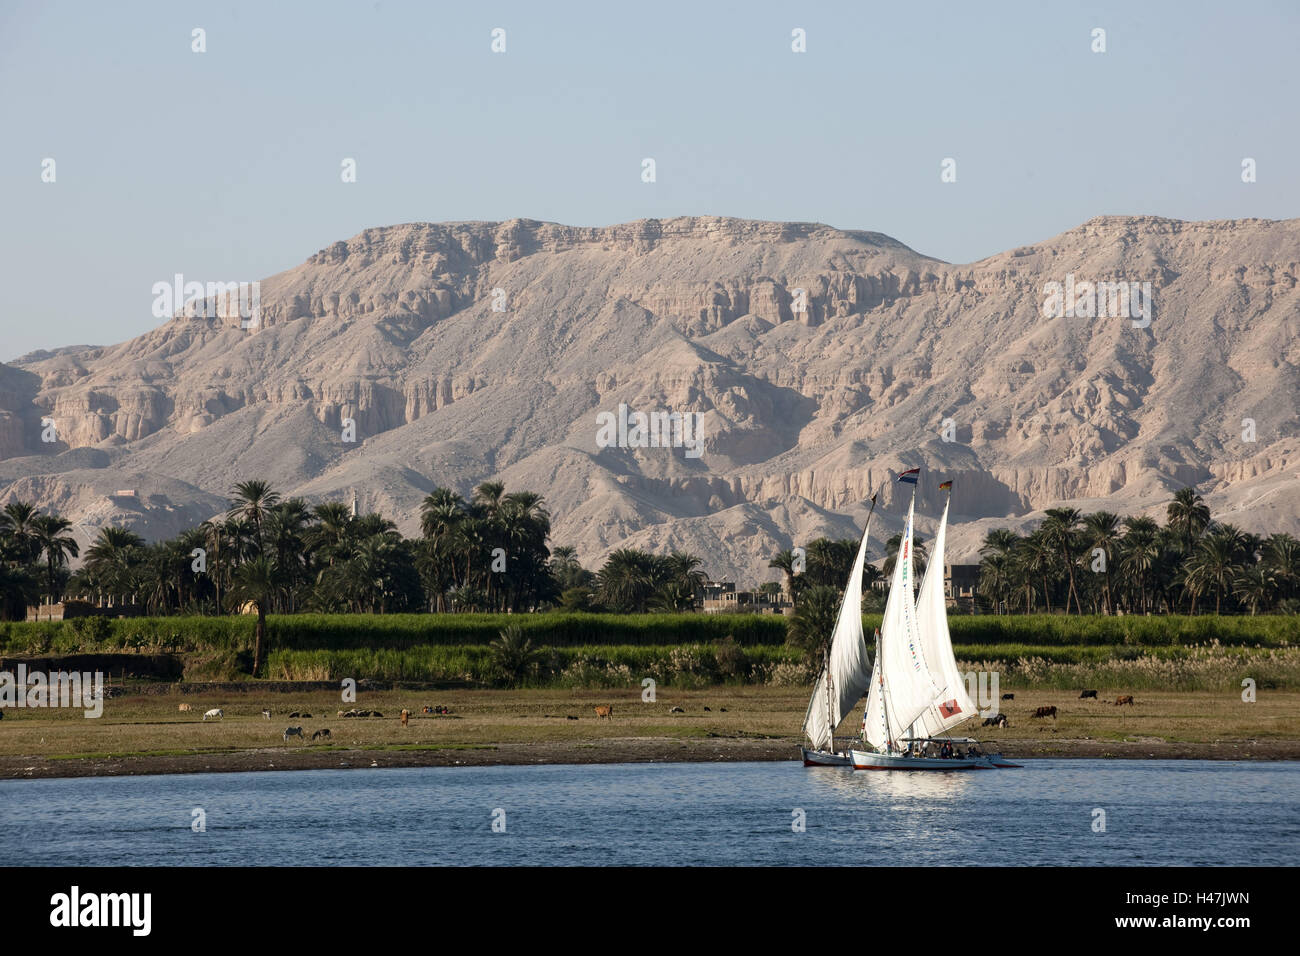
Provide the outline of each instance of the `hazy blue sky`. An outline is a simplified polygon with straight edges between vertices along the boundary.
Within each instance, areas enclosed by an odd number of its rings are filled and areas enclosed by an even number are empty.
[[[969,261],[1056,234],[1098,214],[1142,213],[1193,219],[1300,216],[1300,70],[1296,68],[1300,5],[1293,2],[949,3],[541,3],[18,3],[0,0],[0,277],[6,297],[0,319],[0,361],[42,347],[119,341],[153,327],[151,285],[178,272],[201,281],[265,278],[366,227],[412,221],[538,219],[590,226],[688,213],[816,222],[886,232],[921,252],[951,261]],[[1258,182],[1241,182],[1242,157],[1258,160]],[[957,183],[939,181],[943,158],[957,159]],[[357,159],[358,182],[340,182],[343,158]],[[641,158],[657,160],[657,183],[641,182]],[[504,55],[489,50],[494,26],[507,30]],[[807,53],[791,52],[791,30],[807,30]],[[207,53],[190,52],[194,27],[206,29]],[[1106,53],[1091,52],[1094,27],[1106,29]],[[57,182],[40,181],[45,157],[56,160]]]

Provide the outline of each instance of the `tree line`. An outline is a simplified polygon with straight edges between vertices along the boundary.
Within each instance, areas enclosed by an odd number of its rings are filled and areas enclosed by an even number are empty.
[[[987,609],[998,612],[1133,613],[1247,613],[1300,611],[1300,540],[1282,532],[1263,537],[1213,519],[1201,496],[1189,487],[1177,492],[1167,508],[1165,525],[1148,516],[1122,516],[1106,511],[1084,514],[1073,508],[1049,509],[1039,526],[1024,536],[1004,527],[988,532],[980,549],[978,600]]]

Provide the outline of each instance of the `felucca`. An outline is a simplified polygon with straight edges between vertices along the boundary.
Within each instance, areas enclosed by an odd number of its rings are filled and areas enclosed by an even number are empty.
[[[861,609],[861,586],[871,519],[876,503],[876,495],[872,495],[871,508],[850,577],[845,589],[835,628],[825,653],[822,668],[814,687],[802,729],[811,747],[800,746],[804,766],[851,766],[851,758],[847,750],[836,750],[833,733],[843,718],[856,704],[868,687],[871,677],[870,663],[863,635]]]
[[[901,473],[898,481],[913,484],[913,496],[895,564],[881,630],[877,632],[875,659],[861,734],[869,749],[850,749],[854,769],[947,771],[1015,767],[997,754],[985,753],[974,738],[940,736],[977,714],[957,667],[947,624],[943,576],[947,518],[951,494],[951,481],[939,485],[949,493],[931,557],[917,600],[913,599],[913,528],[915,492],[919,468]]]

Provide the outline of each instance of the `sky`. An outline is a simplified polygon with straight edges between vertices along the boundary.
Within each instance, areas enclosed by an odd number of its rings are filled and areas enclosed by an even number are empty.
[[[299,2],[0,2],[0,362],[39,349],[120,342],[155,327],[152,286],[179,273],[201,281],[249,281],[275,274],[368,227],[416,221],[536,219],[586,226],[690,214],[805,221],[886,233],[929,256],[965,263],[1055,235],[1099,214],[1152,214],[1188,220],[1300,216],[1299,5],[1293,2],[952,3],[814,2],[495,3]],[[1245,158],[1254,159],[1256,182],[1241,181]],[[642,181],[645,158],[655,162],[655,182]],[[342,181],[346,159],[355,160],[355,182]],[[942,181],[946,159],[955,160],[955,181]],[[505,52],[491,49],[497,28],[504,30]],[[806,52],[795,52],[794,30],[804,30]],[[204,52],[194,52],[194,29],[204,30]]]

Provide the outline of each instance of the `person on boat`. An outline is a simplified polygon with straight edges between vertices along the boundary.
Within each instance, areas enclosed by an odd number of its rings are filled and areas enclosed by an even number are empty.
[[[940,757],[943,759],[950,759],[953,755],[951,744],[949,742],[945,741],[940,750]]]

